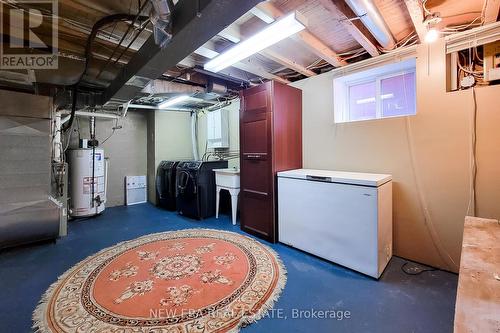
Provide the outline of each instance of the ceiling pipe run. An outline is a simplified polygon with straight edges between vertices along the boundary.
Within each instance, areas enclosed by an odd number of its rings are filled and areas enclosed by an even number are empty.
[[[384,49],[394,49],[396,45],[393,37],[384,19],[372,0],[345,0],[349,6],[375,38]]]

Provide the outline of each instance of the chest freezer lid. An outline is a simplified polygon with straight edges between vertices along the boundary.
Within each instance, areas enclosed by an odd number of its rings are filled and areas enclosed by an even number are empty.
[[[299,179],[317,181],[358,185],[377,187],[386,183],[392,180],[392,176],[387,174],[381,174],[363,173],[338,171],[307,169],[297,169],[282,172],[278,172],[278,177]]]

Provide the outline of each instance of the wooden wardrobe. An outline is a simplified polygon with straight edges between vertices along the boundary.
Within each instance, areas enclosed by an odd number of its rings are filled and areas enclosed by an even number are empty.
[[[240,113],[240,165],[241,169],[240,180],[240,211],[241,229],[256,236],[275,243],[278,239],[277,234],[277,182],[276,173],[280,171],[302,168],[302,90],[273,81],[270,81],[245,90],[240,93],[241,102]]]

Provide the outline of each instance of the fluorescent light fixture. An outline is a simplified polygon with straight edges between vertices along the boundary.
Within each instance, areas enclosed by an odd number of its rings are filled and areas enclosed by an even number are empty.
[[[434,28],[430,28],[427,32],[424,39],[425,39],[425,43],[431,43],[435,42],[438,38],[439,36],[439,32]]]
[[[159,109],[165,109],[176,104],[178,104],[190,98],[188,95],[182,95],[180,96],[168,99],[167,101],[163,102],[160,104],[158,106]]]
[[[204,69],[214,72],[217,72],[258,52],[304,29],[305,29],[305,22],[298,12],[293,12],[272,24],[251,37],[241,42],[209,61],[204,65]]]

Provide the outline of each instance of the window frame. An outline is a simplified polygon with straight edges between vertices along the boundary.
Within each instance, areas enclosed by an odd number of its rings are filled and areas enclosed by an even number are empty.
[[[416,63],[415,58],[399,63],[379,66],[375,68],[370,69],[334,79],[334,119],[335,123],[343,123],[363,121],[376,120],[390,118],[412,116],[417,115],[416,72]],[[415,108],[414,113],[406,115],[383,116],[381,93],[381,82],[386,79],[411,73],[415,74],[414,75],[415,98],[414,102]],[[375,82],[375,117],[360,119],[351,119],[350,104],[350,88],[354,86],[371,82]],[[367,76],[359,78],[349,79],[349,77],[356,77],[361,75],[366,72],[372,72]],[[397,68],[397,64],[401,64],[404,68]]]

